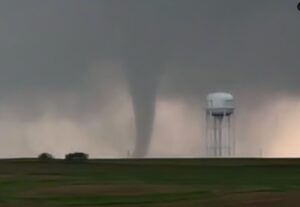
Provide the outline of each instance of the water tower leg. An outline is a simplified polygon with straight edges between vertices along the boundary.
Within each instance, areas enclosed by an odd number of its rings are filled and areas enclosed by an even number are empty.
[[[235,138],[234,134],[235,136],[234,127],[234,116],[228,116],[228,135],[230,138],[230,153],[231,157],[234,157],[235,155]]]
[[[222,133],[223,117],[218,117],[218,156],[221,157],[223,156],[223,146]]]
[[[209,157],[210,155],[210,143],[209,145],[210,141],[210,135],[209,137],[210,133],[209,130],[210,128],[209,123],[210,125],[209,113],[210,112],[206,111],[205,122],[206,126],[205,133],[205,149],[206,157]]]
[[[231,123],[230,116],[228,116],[227,119],[227,126],[228,124],[227,129],[228,143],[227,142],[228,152],[228,156],[231,157],[232,155],[232,144],[231,129]]]
[[[217,118],[215,117],[213,117],[213,156],[216,157],[217,157],[218,153],[218,145],[217,130],[217,126],[218,128],[217,123]]]
[[[228,139],[226,131],[227,129],[226,123],[227,124],[226,116],[226,112],[224,110],[223,114],[221,127],[222,129],[222,135],[221,133],[222,139],[221,137],[222,141],[222,156],[228,157]]]

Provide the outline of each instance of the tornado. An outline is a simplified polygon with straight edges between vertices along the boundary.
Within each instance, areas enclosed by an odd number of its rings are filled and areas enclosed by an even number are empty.
[[[132,98],[132,103],[135,120],[136,134],[136,141],[133,156],[139,158],[147,156],[151,139],[153,127],[153,123],[155,116],[155,106],[159,81],[163,71],[163,67],[167,60],[167,55],[169,52],[169,43],[172,38],[171,37],[170,25],[168,21],[168,10],[173,7],[168,4],[161,4],[162,1],[142,3],[139,0],[130,6],[129,13],[124,17],[122,27],[122,35],[120,38],[120,42],[122,55],[121,56],[125,69],[129,87],[129,91]],[[123,6],[128,6],[127,3]]]
[[[136,137],[135,146],[133,156],[137,158],[141,158],[146,157],[149,149],[150,142],[152,135],[153,125],[155,114],[155,107],[157,90],[160,74],[160,70],[161,66],[158,59],[148,59],[142,58],[140,59],[136,59],[128,60],[126,65],[129,85],[130,94],[131,94],[133,110],[135,119]]]

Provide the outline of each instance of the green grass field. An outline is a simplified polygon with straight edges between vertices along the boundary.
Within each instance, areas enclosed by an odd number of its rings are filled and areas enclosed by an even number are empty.
[[[184,159],[110,160],[91,160],[85,163],[69,163],[62,160],[57,160],[49,162],[43,162],[31,159],[18,160],[0,160],[0,207],[31,206],[115,206],[127,207],[131,206],[146,207],[199,207],[204,206],[221,207],[266,207],[270,206],[291,207],[300,206],[300,159]]]

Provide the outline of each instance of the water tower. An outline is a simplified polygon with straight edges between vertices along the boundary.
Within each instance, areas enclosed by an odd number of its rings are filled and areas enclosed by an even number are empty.
[[[234,156],[235,141],[233,136],[231,120],[234,110],[234,100],[233,96],[229,93],[221,92],[212,93],[208,94],[207,98],[206,119],[206,152],[208,157],[229,157]]]

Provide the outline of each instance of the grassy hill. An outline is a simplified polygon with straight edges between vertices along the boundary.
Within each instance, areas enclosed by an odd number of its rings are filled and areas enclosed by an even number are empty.
[[[32,159],[21,159],[17,160],[0,160],[0,207],[31,206],[82,206],[87,207],[91,206],[154,207],[199,207],[203,206],[222,207],[256,207],[281,206],[296,207],[300,206],[300,159],[156,159],[136,160],[132,159],[106,160],[91,160],[87,162],[75,163],[56,160],[49,162],[43,162]]]

